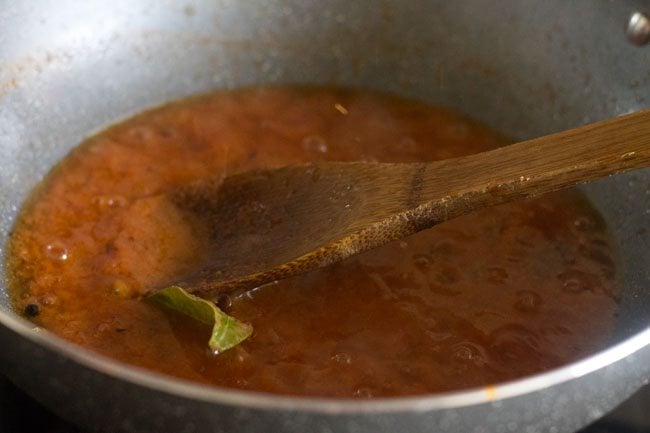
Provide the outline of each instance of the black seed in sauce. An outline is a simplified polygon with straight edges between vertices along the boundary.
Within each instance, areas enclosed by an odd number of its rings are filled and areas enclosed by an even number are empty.
[[[232,305],[232,300],[230,296],[226,295],[222,295],[217,299],[217,303],[218,308],[225,312],[227,312],[231,309]]]
[[[38,305],[36,304],[30,303],[29,305],[28,303],[24,309],[24,315],[27,317],[35,317],[39,315],[40,313],[40,309]]]

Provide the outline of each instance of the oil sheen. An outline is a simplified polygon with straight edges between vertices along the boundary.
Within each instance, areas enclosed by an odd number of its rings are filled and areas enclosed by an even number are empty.
[[[610,337],[617,312],[618,270],[611,240],[603,221],[576,190],[558,193],[534,200],[482,210],[354,257],[333,266],[256,289],[238,298],[219,300],[232,316],[254,324],[254,335],[237,348],[213,357],[207,350],[208,327],[135,297],[139,291],[195,269],[213,246],[178,211],[155,195],[206,176],[224,176],[238,171],[312,161],[357,161],[408,162],[436,160],[484,151],[506,142],[495,132],[450,111],[410,100],[364,91],[323,88],[274,87],[221,92],[172,103],[126,120],[87,140],[57,166],[23,207],[10,239],[8,267],[11,274],[15,308],[43,328],[98,353],[137,366],[205,384],[283,394],[353,398],[365,398],[436,393],[498,383],[555,368],[596,351]]]

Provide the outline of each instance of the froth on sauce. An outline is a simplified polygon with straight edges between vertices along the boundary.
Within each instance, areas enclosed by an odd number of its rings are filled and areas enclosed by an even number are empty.
[[[485,209],[311,273],[263,287],[224,303],[232,315],[253,324],[256,333],[239,347],[215,357],[206,352],[208,328],[147,302],[131,299],[134,293],[196,267],[210,247],[195,227],[189,226],[170,204],[156,198],[156,194],[206,176],[222,176],[247,169],[321,160],[407,162],[436,160],[484,151],[505,142],[498,134],[455,113],[419,102],[365,91],[312,88],[277,87],[220,92],[170,104],[139,115],[88,139],[55,168],[22,210],[10,240],[9,269],[13,277],[14,306],[43,327],[68,340],[121,361],[174,376],[213,385],[284,394],[356,398],[395,396],[441,392],[496,383],[555,368],[593,352],[610,336],[617,310],[617,265],[604,222],[577,191],[561,192],[530,201]]]

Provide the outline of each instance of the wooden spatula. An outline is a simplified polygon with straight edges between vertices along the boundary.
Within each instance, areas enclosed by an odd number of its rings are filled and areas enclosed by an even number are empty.
[[[195,294],[207,297],[244,290],[330,264],[350,256],[431,227],[439,223],[488,206],[534,196],[650,164],[650,109],[470,156],[436,162],[414,163],[317,163],[246,172],[222,179],[208,179],[172,192],[168,197],[182,210],[210,225],[217,252],[210,264],[195,274],[172,282]]]

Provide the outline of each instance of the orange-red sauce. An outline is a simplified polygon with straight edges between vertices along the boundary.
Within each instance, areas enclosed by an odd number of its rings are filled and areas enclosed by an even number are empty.
[[[13,276],[15,309],[35,315],[34,322],[66,339],[118,360],[186,379],[215,385],[287,394],[361,398],[440,392],[500,382],[557,367],[594,351],[609,337],[617,310],[617,268],[606,226],[578,192],[557,193],[537,200],[491,208],[449,222],[321,270],[266,286],[233,301],[229,314],[254,324],[254,335],[238,347],[215,357],[207,353],[208,328],[149,302],[128,298],[132,293],[192,269],[203,259],[207,242],[174,209],[154,196],[171,188],[210,175],[225,175],[239,170],[317,160],[409,162],[442,159],[486,150],[504,141],[494,132],[447,110],[377,93],[321,88],[256,88],[217,93],[174,103],[139,115],[92,137],[75,150],[51,174],[23,209],[10,240],[9,268]]]

